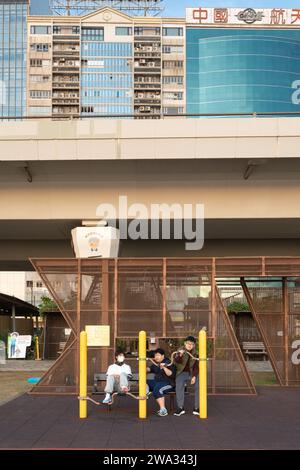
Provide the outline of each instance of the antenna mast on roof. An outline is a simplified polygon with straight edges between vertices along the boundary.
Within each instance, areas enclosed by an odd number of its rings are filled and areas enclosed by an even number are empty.
[[[49,5],[51,10],[54,15],[67,16],[80,16],[107,6],[117,9],[130,15],[139,16],[159,16],[163,10],[162,4],[164,0],[49,0]]]

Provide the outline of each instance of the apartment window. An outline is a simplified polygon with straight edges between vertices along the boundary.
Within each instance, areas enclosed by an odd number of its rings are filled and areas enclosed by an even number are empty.
[[[103,41],[104,39],[104,28],[94,27],[93,28],[89,27],[90,28],[82,28],[82,40],[85,41]]]
[[[130,27],[116,27],[115,30],[115,34],[119,36],[128,36],[132,35],[132,28]]]
[[[158,36],[161,34],[161,30],[159,27],[155,28],[145,27],[135,27],[134,30],[134,34],[137,36],[145,35],[150,36]]]
[[[183,68],[183,61],[163,61],[163,67],[164,69],[177,68]]]
[[[183,92],[165,92],[163,93],[164,99],[171,100],[182,100],[183,98]]]
[[[38,288],[42,288],[43,287],[43,283],[39,281],[37,282],[36,283],[36,287]]]
[[[42,52],[48,52],[48,51],[51,46],[50,44],[36,43],[30,45],[30,49],[33,51]]]
[[[80,26],[64,26],[56,25],[54,26],[53,27],[53,34],[55,35],[63,33],[64,34],[80,34]]]
[[[62,282],[60,281],[53,281],[53,288],[56,289],[60,289],[62,286]],[[58,109],[60,108],[55,108]]]
[[[83,65],[85,65],[89,67],[97,67],[104,68],[104,60],[85,60],[87,61],[82,61],[83,63]]]
[[[50,105],[50,107],[48,107],[30,106],[29,109],[29,114],[32,115],[48,115],[52,113],[52,109]]]
[[[183,53],[183,46],[173,45],[163,45],[162,48],[162,52],[165,53]]]
[[[33,67],[41,67],[43,64],[43,60],[41,59],[30,59],[30,66]]]
[[[30,30],[31,34],[51,34],[51,26],[38,25],[36,26],[31,26]]]
[[[140,83],[140,82],[144,83],[160,83],[160,81],[159,77],[143,76],[139,76],[135,77],[135,82]]]
[[[30,98],[37,99],[47,99],[51,98],[51,91],[45,90],[31,90],[30,93]]]
[[[48,75],[30,75],[30,81],[33,82],[43,83],[51,81],[50,80],[50,76]]]
[[[93,113],[94,111],[94,107],[90,106],[85,106],[81,108],[81,112],[84,113]]]
[[[183,36],[183,28],[173,27],[164,27],[163,30],[163,36]]]
[[[50,66],[50,60],[46,59],[30,59],[30,66],[33,67],[45,67]]]
[[[184,77],[182,76],[163,76],[163,84],[177,84],[182,85]]]
[[[26,286],[29,288],[33,287],[33,281],[26,281]]]
[[[183,114],[184,112],[184,108],[182,107],[164,107],[163,110],[163,114],[170,115],[174,115]]]

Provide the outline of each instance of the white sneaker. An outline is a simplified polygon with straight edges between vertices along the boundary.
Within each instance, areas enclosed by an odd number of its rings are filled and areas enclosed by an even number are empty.
[[[106,394],[104,400],[101,402],[104,404],[109,404],[113,401],[112,400],[111,394],[107,393]]]

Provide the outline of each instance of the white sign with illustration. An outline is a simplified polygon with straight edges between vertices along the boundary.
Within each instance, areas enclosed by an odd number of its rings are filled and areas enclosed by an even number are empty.
[[[32,339],[32,335],[21,335],[20,336],[18,332],[13,332],[8,335],[7,351],[8,355],[8,359],[17,359],[21,358],[24,359],[26,358],[26,348],[30,346],[31,346]]]
[[[78,227],[72,230],[72,238],[75,254],[77,258],[95,258],[99,257],[108,258],[118,258],[120,234],[119,236],[119,230],[113,227]]]

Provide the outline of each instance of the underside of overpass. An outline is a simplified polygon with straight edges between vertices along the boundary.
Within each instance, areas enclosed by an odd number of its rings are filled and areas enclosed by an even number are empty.
[[[138,121],[134,123],[108,120],[90,120],[82,122],[18,122],[2,123],[0,131],[0,270],[32,269],[28,257],[72,257],[71,229],[81,225],[82,220],[96,218],[98,204],[110,203],[118,208],[119,196],[127,195],[128,205],[141,202],[151,214],[151,204],[204,204],[204,245],[201,251],[185,251],[185,240],[122,240],[120,250],[120,257],[176,256],[300,256],[300,213],[299,209],[300,187],[299,118],[265,119],[219,119],[170,121],[158,123]]]

